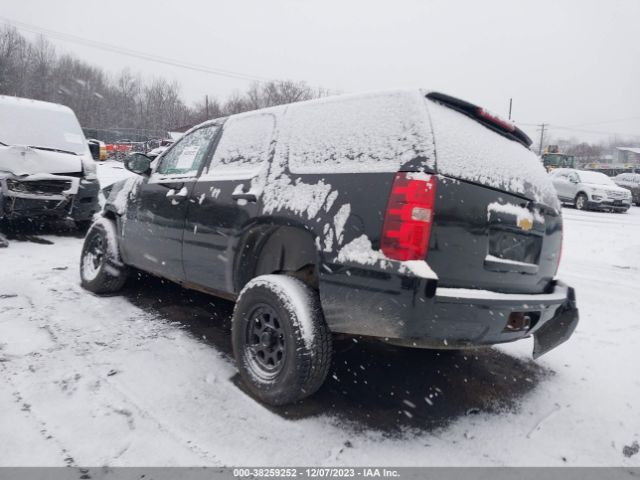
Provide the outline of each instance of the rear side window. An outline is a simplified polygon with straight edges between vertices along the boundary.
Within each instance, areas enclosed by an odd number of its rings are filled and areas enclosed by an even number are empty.
[[[426,165],[433,166],[433,144],[428,116],[419,92],[396,91],[380,94],[348,95],[290,105],[283,121],[283,127],[279,136],[277,155],[288,156],[289,167],[292,173],[339,173],[397,171],[401,165],[418,157],[424,157]]]
[[[223,128],[222,136],[215,151],[209,168],[206,174],[208,176],[232,176],[254,174],[267,157],[275,126],[275,118],[273,114],[263,113],[259,114],[242,115],[230,118],[225,124]]]

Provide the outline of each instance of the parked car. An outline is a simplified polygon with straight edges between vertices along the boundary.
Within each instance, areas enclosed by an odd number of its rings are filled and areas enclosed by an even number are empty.
[[[573,289],[555,278],[560,258],[562,231],[561,208],[552,185],[537,157],[527,148],[532,141],[515,126],[474,105],[443,94],[415,90],[339,96],[249,112],[207,122],[192,129],[154,162],[141,153],[128,156],[125,167],[139,175],[112,186],[102,214],[85,237],[81,258],[81,282],[86,289],[98,293],[112,293],[123,287],[131,266],[191,288],[233,300],[232,341],[237,366],[250,392],[262,401],[278,406],[312,394],[322,385],[331,363],[332,333],[367,336],[397,345],[428,348],[462,348],[501,343],[534,336],[534,358],[568,340],[579,320]]]
[[[94,214],[99,210],[98,199],[99,184],[96,175],[96,167],[86,140],[75,115],[71,109],[61,105],[21,98],[0,96],[0,218],[10,219],[25,218],[37,219],[60,218],[71,218],[79,228],[87,229]]]
[[[160,155],[170,147],[174,142],[173,140],[168,139],[164,139],[159,142],[159,146],[153,149],[148,151],[146,154],[149,158],[154,159]]]
[[[640,206],[640,173],[622,173],[613,178],[613,181],[620,187],[627,189],[631,192],[632,196],[632,200],[636,205]]]
[[[612,179],[603,173],[590,171],[583,171],[572,169],[556,169],[549,174],[561,202],[574,204],[579,211],[588,209],[613,211],[624,213],[631,207],[631,191],[616,185]]]

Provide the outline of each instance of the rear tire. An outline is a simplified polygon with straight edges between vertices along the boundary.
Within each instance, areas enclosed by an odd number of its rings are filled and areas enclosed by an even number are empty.
[[[584,193],[580,193],[576,196],[575,201],[575,205],[576,209],[581,210],[585,210],[587,209],[587,205],[588,199],[587,197]]]
[[[331,336],[324,319],[317,292],[296,278],[280,275],[262,275],[249,282],[241,292],[234,310],[232,324],[232,339],[234,355],[239,372],[251,394],[263,402],[274,406],[292,403],[316,392],[325,381],[331,362]]]
[[[102,217],[92,225],[86,235],[82,250],[80,265],[81,286],[90,291],[99,294],[113,293],[121,289],[127,280],[128,268],[122,262],[117,244],[116,227],[112,221]]]

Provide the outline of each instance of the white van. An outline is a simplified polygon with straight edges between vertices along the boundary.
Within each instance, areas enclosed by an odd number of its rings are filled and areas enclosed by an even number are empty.
[[[0,96],[0,219],[29,218],[33,219],[70,218],[82,229],[88,227],[95,212],[99,210],[98,199],[99,184],[96,174],[96,168],[86,140],[77,118],[71,109],[62,105],[28,99],[5,96]]]

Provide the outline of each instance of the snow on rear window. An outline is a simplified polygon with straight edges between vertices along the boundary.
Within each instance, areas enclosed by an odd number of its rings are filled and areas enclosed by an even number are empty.
[[[393,91],[389,92],[339,96],[288,106],[278,144],[281,155],[288,154],[290,170],[294,173],[328,173],[396,171],[403,164],[417,157],[425,157],[425,165],[433,166],[433,143],[427,113],[418,91]]]
[[[247,171],[253,171],[266,159],[275,126],[275,115],[262,113],[262,114],[241,115],[232,117],[224,124],[222,137],[215,151],[211,165],[206,175],[215,175],[219,173],[225,173]]]
[[[535,201],[558,208],[558,202],[555,190],[541,162],[535,154],[517,142],[507,139],[472,119],[450,108],[426,99],[433,126],[437,159],[437,171],[441,174],[481,184],[528,197],[532,197]]]

